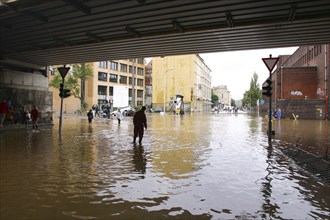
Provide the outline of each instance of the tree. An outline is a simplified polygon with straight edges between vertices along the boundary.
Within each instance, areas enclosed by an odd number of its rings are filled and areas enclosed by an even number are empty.
[[[260,88],[260,86],[258,82],[258,76],[256,72],[254,72],[253,76],[251,79],[250,85],[250,89],[247,91],[245,91],[242,102],[243,106],[247,106],[254,107],[257,105],[257,100],[260,100],[262,96],[262,92]]]
[[[211,101],[213,105],[214,106],[218,104],[219,97],[215,94],[214,93],[212,89],[211,93],[212,91],[211,97]]]
[[[73,64],[72,67],[72,75],[68,75],[68,76],[65,80],[65,89],[70,89],[70,93],[76,98],[80,99],[81,103],[81,110],[85,110],[87,106],[86,107],[85,98],[85,85],[86,79],[93,77],[93,74],[92,69],[89,64],[83,63],[79,64]],[[62,81],[62,78],[57,69],[56,68],[56,73],[53,79],[50,81],[49,86],[59,89],[59,86]]]
[[[234,99],[231,99],[231,106],[236,107],[236,103]]]

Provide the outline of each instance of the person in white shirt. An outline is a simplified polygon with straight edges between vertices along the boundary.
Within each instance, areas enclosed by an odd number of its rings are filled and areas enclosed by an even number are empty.
[[[116,117],[118,121],[118,125],[120,125],[121,119],[123,118],[122,114],[120,110],[120,108],[118,108],[116,113]]]

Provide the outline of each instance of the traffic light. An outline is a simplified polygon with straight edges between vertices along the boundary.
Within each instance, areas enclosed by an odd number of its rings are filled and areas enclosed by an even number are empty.
[[[60,91],[59,95],[62,99],[62,97],[65,98],[69,97],[71,94],[70,95],[70,90],[68,89],[64,89],[64,86],[62,82],[60,85],[60,87],[59,91]]]
[[[268,84],[267,86],[263,86],[262,88],[263,90],[262,94],[268,97],[272,96],[272,80],[268,78],[266,81],[267,85]]]

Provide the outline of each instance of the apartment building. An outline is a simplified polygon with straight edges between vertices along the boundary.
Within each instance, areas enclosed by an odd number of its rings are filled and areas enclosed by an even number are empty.
[[[197,54],[192,54],[190,55],[186,55],[162,57],[156,57],[152,58],[152,107],[157,108],[166,109],[166,111],[173,111],[173,103],[175,102],[177,94],[183,96],[185,111],[209,111],[211,108],[211,69],[205,64],[203,59]]]
[[[93,63],[94,75],[92,85],[93,94],[98,94],[90,97],[90,103],[97,104],[100,106],[109,104],[112,107],[121,107],[130,105],[134,107],[144,105],[144,85],[145,67],[144,58],[139,58],[141,59],[137,59],[110,61],[101,61],[97,63]],[[127,93],[127,97],[125,97],[125,93]],[[133,76],[134,78],[134,85],[133,82]],[[127,98],[127,101],[124,100]]]
[[[88,109],[93,105],[97,105],[101,107],[104,105],[109,105],[112,107],[118,107],[131,106],[135,107],[144,105],[145,89],[144,87],[145,83],[145,61],[143,57],[138,59],[101,61],[87,64],[92,68],[93,73],[93,77],[86,80],[85,85],[85,101],[88,105]],[[80,100],[71,96],[64,100],[63,111],[68,112],[72,112],[80,110]],[[54,102],[53,111],[58,112],[60,108],[60,99],[57,93],[59,93],[54,88],[50,88],[53,93],[53,104]],[[72,74],[72,68],[68,74]]]

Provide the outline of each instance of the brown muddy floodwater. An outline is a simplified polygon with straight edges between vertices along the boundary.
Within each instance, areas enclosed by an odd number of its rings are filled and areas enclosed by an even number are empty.
[[[61,139],[58,135],[58,118],[52,128],[41,127],[39,133],[34,133],[29,130],[0,130],[1,174],[1,192],[0,220],[15,219],[160,219],[329,219],[330,211],[330,186],[324,183],[298,166],[277,148],[283,144],[288,146],[296,142],[297,137],[302,137],[299,143],[322,154],[329,141],[328,132],[329,125],[324,121],[300,121],[284,120],[274,123],[277,138],[283,137],[284,141],[274,140],[273,150],[269,150],[266,133],[267,120],[246,114],[199,114],[179,116],[169,115],[154,114],[147,114],[148,126],[142,146],[133,146],[132,141],[132,118],[126,116],[119,127],[116,120],[96,118],[90,126],[85,118],[65,118],[63,122],[63,130]]]

